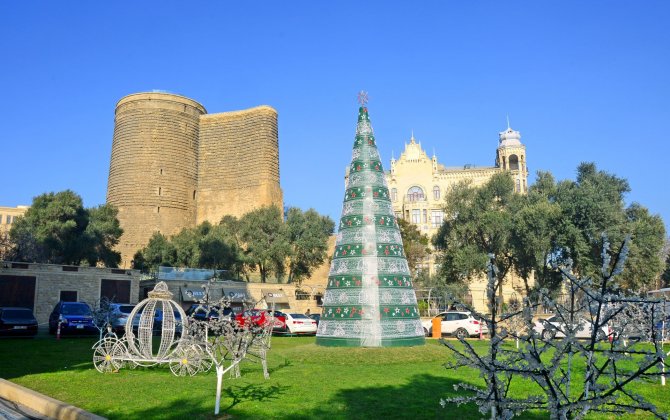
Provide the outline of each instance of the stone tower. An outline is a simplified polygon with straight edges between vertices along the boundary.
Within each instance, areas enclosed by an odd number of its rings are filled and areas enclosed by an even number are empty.
[[[513,180],[514,178],[515,191],[519,193],[523,193],[527,192],[527,182],[528,172],[526,164],[526,148],[520,141],[520,132],[513,130],[508,126],[507,130],[499,133],[499,144],[496,155],[496,166],[511,173]]]
[[[246,212],[265,205],[274,205],[283,208],[279,177],[277,114],[273,108],[265,106],[239,111],[208,115],[204,107],[194,100],[174,94],[155,92],[128,95],[117,102],[107,195],[107,203],[115,205],[119,210],[118,218],[124,231],[117,249],[122,255],[121,266],[129,267],[134,253],[146,245],[155,231],[169,236],[206,221],[217,224],[224,215],[242,216]]]

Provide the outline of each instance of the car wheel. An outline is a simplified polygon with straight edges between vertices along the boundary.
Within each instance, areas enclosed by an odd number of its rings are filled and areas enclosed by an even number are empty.
[[[466,329],[462,328],[460,328],[456,330],[455,335],[458,339],[464,339],[468,337],[469,335]]]
[[[56,333],[56,329],[53,327],[49,326],[49,327],[48,331],[50,335],[54,335]]]
[[[542,333],[541,336],[544,341],[548,341],[554,338],[555,334],[553,331],[545,329]]]

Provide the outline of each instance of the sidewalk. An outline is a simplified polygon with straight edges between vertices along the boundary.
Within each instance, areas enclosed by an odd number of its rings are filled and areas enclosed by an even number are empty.
[[[0,378],[0,419],[4,418],[13,420],[36,419],[81,420],[106,420],[105,418],[86,411],[11,382]],[[36,413],[35,415],[29,413]]]

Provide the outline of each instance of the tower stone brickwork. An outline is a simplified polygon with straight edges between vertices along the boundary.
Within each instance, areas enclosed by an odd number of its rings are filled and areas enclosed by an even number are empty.
[[[217,224],[224,215],[242,216],[246,212],[265,205],[283,206],[279,178],[277,112],[269,106],[209,115],[201,104],[189,98],[167,93],[153,92],[127,95],[117,103],[107,194],[107,203],[115,205],[119,210],[118,218],[124,231],[117,249],[122,253],[122,266],[129,266],[135,252],[146,245],[154,232],[172,235],[187,227],[192,227],[205,221]]]

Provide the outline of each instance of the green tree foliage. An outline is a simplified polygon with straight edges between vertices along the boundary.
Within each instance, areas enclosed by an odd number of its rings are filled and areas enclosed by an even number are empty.
[[[511,238],[513,219],[519,195],[514,194],[513,180],[508,173],[500,173],[493,176],[487,183],[480,187],[475,187],[466,181],[457,185],[446,195],[445,221],[433,239],[433,245],[440,251],[441,275],[449,283],[468,280],[486,273],[488,256],[493,254],[493,263],[497,270],[496,276],[501,290],[502,280],[513,266],[513,251]]]
[[[274,274],[279,280],[285,273],[285,263],[291,252],[291,248],[288,239],[287,227],[283,222],[280,209],[275,206],[265,206],[252,211],[243,216],[240,221],[240,236],[245,246],[245,254],[251,265],[258,269],[262,282],[266,282],[269,275]]]
[[[134,256],[134,268],[142,270],[157,270],[159,266],[175,266],[177,261],[177,254],[175,246],[170,242],[166,236],[158,232],[154,232],[146,247],[139,251]]]
[[[288,266],[288,281],[300,283],[305,278],[310,276],[314,269],[324,262],[327,256],[327,244],[328,238],[333,232],[335,224],[328,216],[321,216],[315,210],[310,209],[305,212],[298,208],[293,207],[288,209],[286,216],[286,224],[289,244],[291,249]]]
[[[553,176],[547,172],[538,172],[536,183],[531,186],[526,196],[520,196],[518,209],[513,216],[512,245],[514,260],[514,267],[525,283],[527,293],[531,290],[530,281],[533,276],[537,287],[555,290],[559,287],[562,280],[560,274],[551,268],[549,261],[557,262],[563,255],[556,250],[560,249],[559,243],[562,237],[574,233],[574,228],[564,223],[560,205],[550,198],[555,195],[556,187]]]
[[[117,217],[118,209],[108,204],[88,209],[89,218],[89,222],[85,230],[85,237],[88,243],[85,249],[85,258],[90,266],[95,266],[99,260],[104,265],[108,267],[117,267],[121,260],[121,256],[119,252],[114,251],[114,247],[118,244],[119,239],[123,232]]]
[[[666,254],[665,265],[664,270],[661,276],[661,288],[670,287],[670,252]]]
[[[120,260],[120,254],[112,250],[122,233],[116,218],[117,210],[110,206],[106,205],[91,209],[84,209],[81,197],[69,189],[58,193],[48,193],[35,197],[31,206],[22,217],[18,218],[11,228],[10,235],[14,250],[13,258],[22,261],[80,265],[83,261],[93,266],[99,263],[115,268]]]
[[[624,270],[620,276],[621,285],[628,290],[637,291],[647,291],[655,288],[659,274],[663,272],[664,264],[662,253],[666,233],[663,221],[658,215],[650,215],[649,210],[634,202],[625,210],[626,222],[624,232],[631,236],[630,252]]]
[[[403,246],[408,265],[413,278],[417,276],[416,269],[417,265],[423,261],[426,257],[430,255],[431,251],[429,244],[429,239],[427,235],[421,233],[415,225],[401,218],[397,220],[402,238]]]
[[[246,214],[240,219],[230,216],[224,216],[218,225],[205,222],[194,228],[187,228],[170,238],[155,232],[146,247],[136,253],[134,257],[134,268],[149,270],[157,270],[159,266],[197,267],[231,271],[238,278],[243,275],[249,281],[249,271],[259,271],[262,282],[266,282],[269,276],[274,275],[279,281],[289,269],[289,281],[298,281],[311,274],[314,268],[323,262],[326,256],[328,236],[333,232],[334,224],[330,218],[319,215],[314,209],[303,212],[295,207],[288,210],[286,224],[282,219],[280,210],[275,207],[263,207]]]
[[[583,163],[578,167],[576,181],[568,180],[557,182],[549,172],[539,172],[535,183],[526,196],[514,194],[505,174],[495,176],[479,189],[466,184],[457,185],[447,196],[446,219],[434,241],[441,254],[443,274],[450,280],[466,278],[477,272],[483,272],[486,264],[486,253],[493,253],[496,257],[494,264],[500,274],[505,275],[512,266],[525,281],[528,290],[531,276],[535,278],[535,286],[557,291],[563,280],[550,264],[563,265],[570,261],[574,271],[583,277],[599,276],[603,234],[613,243],[621,243],[627,235],[632,238],[625,269],[618,279],[622,287],[637,292],[654,287],[663,269],[662,250],[665,238],[665,228],[659,216],[649,214],[647,209],[636,203],[625,208],[624,196],[630,189],[626,180],[597,169],[593,163]]]
[[[601,258],[602,234],[606,235],[612,243],[622,243],[625,237],[630,236],[632,240],[625,269],[618,279],[622,287],[635,292],[653,288],[663,268],[662,249],[665,238],[665,228],[660,216],[649,214],[647,209],[636,203],[625,208],[625,194],[630,191],[629,183],[624,179],[597,169],[594,163],[582,163],[577,169],[577,181],[565,180],[553,185],[546,176],[538,178],[538,189],[545,203],[559,206],[561,210],[560,218],[548,221],[553,227],[554,240],[550,254],[553,258],[571,259],[574,272],[583,277],[599,275]],[[533,187],[529,196],[533,195]],[[520,250],[523,244],[518,244]]]

